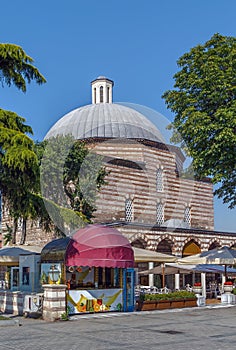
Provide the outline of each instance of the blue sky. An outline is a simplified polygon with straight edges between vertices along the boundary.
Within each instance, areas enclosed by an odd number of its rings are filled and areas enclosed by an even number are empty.
[[[34,60],[34,63],[47,80],[47,84],[41,86],[31,83],[24,95],[14,87],[1,89],[0,100],[1,108],[11,110],[26,118],[28,124],[32,126],[35,140],[42,140],[49,129],[59,118],[74,108],[91,103],[90,82],[99,75],[105,75],[115,81],[114,100],[144,105],[159,112],[171,121],[174,115],[166,108],[164,101],[161,97],[164,91],[173,88],[173,76],[177,71],[176,60],[191,48],[206,41],[215,33],[230,36],[236,36],[236,27],[235,22],[236,4],[235,0],[187,0],[118,0],[71,0],[67,1],[57,0],[25,1],[13,0],[1,3],[0,42],[19,44]],[[232,232],[236,232],[236,210],[229,210],[219,200],[215,200],[215,229]]]

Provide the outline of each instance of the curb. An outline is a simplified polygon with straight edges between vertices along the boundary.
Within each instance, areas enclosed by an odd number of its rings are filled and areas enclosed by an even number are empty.
[[[69,317],[69,321],[77,321],[81,319],[86,319],[101,318],[106,317],[110,318],[111,317],[126,316],[139,315],[137,316],[146,315],[158,314],[184,312],[190,310],[201,311],[199,310],[227,308],[236,307],[236,305],[234,304],[210,304],[212,305],[207,305],[194,307],[178,308],[169,309],[145,311],[124,312],[114,313],[110,312],[106,313],[87,313],[83,314],[83,313],[72,315]]]
[[[0,327],[16,326],[21,326],[21,322],[20,324],[19,320],[14,320],[10,319],[12,320],[0,320]]]

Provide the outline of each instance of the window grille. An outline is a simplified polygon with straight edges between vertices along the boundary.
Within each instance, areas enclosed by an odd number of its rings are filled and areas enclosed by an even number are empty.
[[[107,103],[109,103],[109,99],[110,89],[111,88],[107,87]]]
[[[100,89],[100,103],[103,103],[103,86],[101,86]]]
[[[163,190],[163,170],[159,168],[158,170],[157,168],[156,177],[156,187],[158,192],[162,192]]]
[[[184,222],[189,223],[187,224],[191,225],[191,209],[189,206],[185,208],[184,215]]]
[[[131,222],[133,219],[133,204],[131,199],[126,199],[125,204],[125,219],[127,222]]]
[[[164,222],[164,205],[162,203],[158,203],[157,206],[157,215],[156,220],[158,225],[162,225]]]

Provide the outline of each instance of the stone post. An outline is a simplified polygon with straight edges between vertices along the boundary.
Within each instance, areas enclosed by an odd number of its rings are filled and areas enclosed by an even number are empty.
[[[206,298],[206,273],[201,273],[201,278],[202,292],[202,296]]]
[[[181,274],[177,273],[175,275],[175,290],[180,290],[180,275]]]
[[[61,315],[66,312],[66,288],[67,286],[63,284],[58,285],[56,284],[45,284],[47,285],[43,285],[44,294],[43,303],[43,319],[47,321],[54,321],[60,319]]]
[[[149,282],[149,286],[154,286],[154,275],[153,274],[149,274],[149,280],[148,284]],[[154,267],[154,263],[153,262],[149,262],[148,264],[148,268],[151,269]]]

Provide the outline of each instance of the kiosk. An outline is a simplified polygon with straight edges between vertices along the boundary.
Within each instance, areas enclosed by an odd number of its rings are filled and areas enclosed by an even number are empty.
[[[128,240],[117,230],[108,226],[96,225],[89,225],[75,232],[71,238],[70,237],[53,240],[44,247],[41,254],[41,280],[42,284],[47,283],[67,284],[67,308],[69,314],[88,312],[121,311],[134,311],[134,287],[135,283],[134,262],[134,252]],[[57,281],[52,281],[52,270],[59,276]]]

